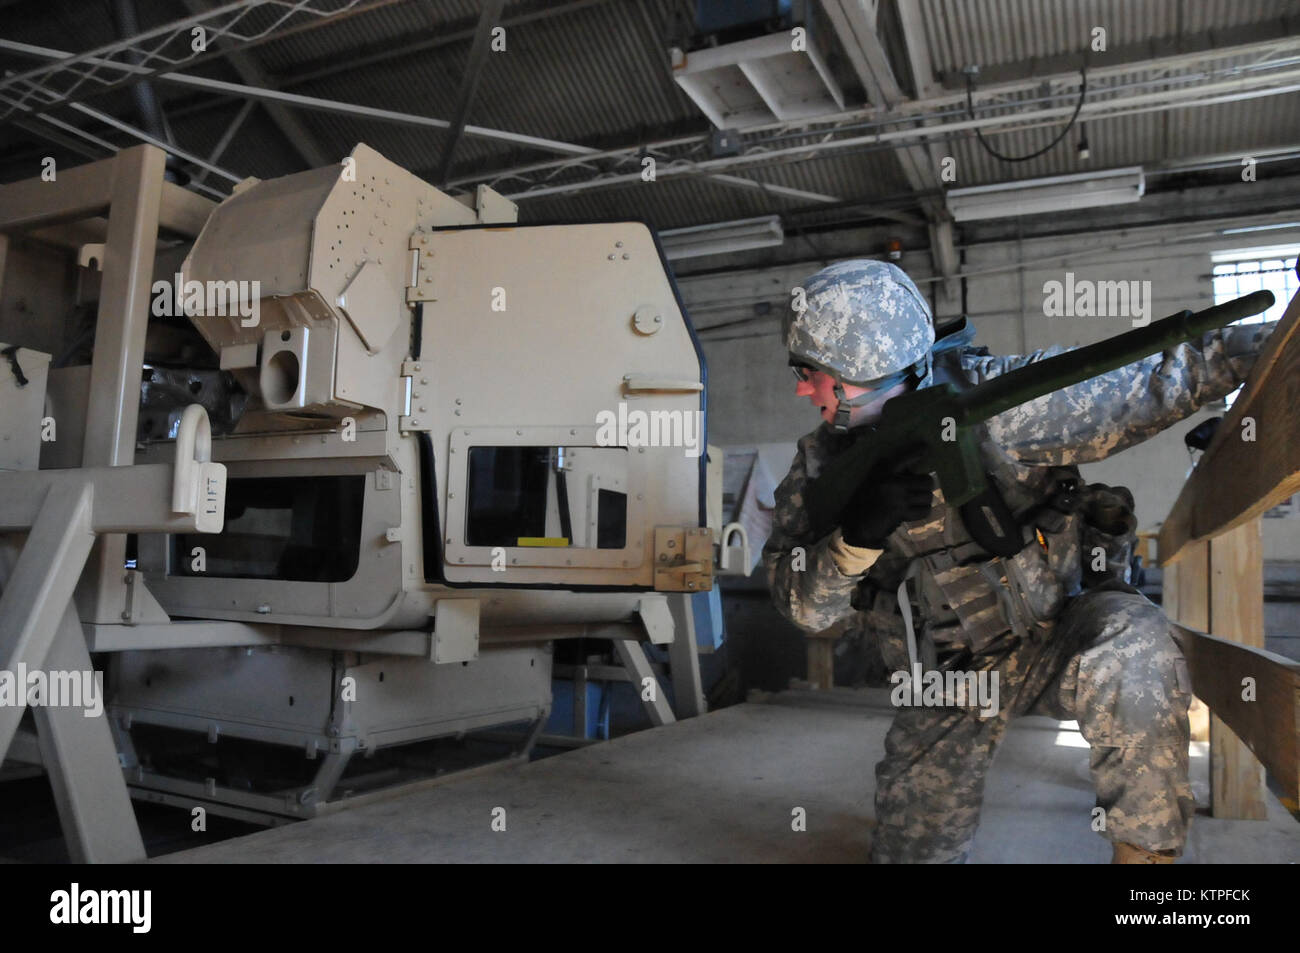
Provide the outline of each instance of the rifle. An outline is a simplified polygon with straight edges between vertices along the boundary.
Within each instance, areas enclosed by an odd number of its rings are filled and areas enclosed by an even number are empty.
[[[921,447],[915,470],[936,473],[947,504],[960,507],[970,535],[996,555],[1013,556],[1022,546],[1019,529],[997,491],[988,485],[974,428],[988,419],[1031,400],[1106,373],[1266,310],[1275,302],[1271,292],[1258,291],[1195,313],[1185,310],[1135,330],[1010,371],[960,392],[947,382],[896,396],[884,404],[879,422],[865,431],[850,447],[830,461],[810,487],[807,502],[812,525],[819,538],[841,524],[844,510],[877,464]]]

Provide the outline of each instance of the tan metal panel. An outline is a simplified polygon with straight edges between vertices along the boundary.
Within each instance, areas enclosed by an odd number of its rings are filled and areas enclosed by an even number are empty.
[[[702,373],[687,327],[649,229],[643,223],[626,223],[484,228],[433,232],[430,241],[434,300],[425,305],[422,363],[429,374],[426,389],[440,488],[465,480],[448,474],[453,431],[511,424],[517,428],[560,427],[587,434],[602,421],[600,415],[639,412],[677,413],[677,420],[698,422],[700,393],[684,389],[628,393],[625,377],[698,384]],[[628,569],[584,569],[551,552],[551,568],[510,568],[508,583],[554,582],[558,576],[577,585],[654,585],[651,564],[655,525],[699,526],[699,459],[680,446],[642,446],[629,448],[629,484],[644,483],[645,507],[633,525],[635,492],[629,500],[628,541],[643,553]],[[501,575],[486,567],[447,566],[448,580],[501,583]],[[663,318],[657,333],[638,333],[633,316],[647,307]],[[444,499],[439,523],[455,538]],[[702,434],[696,433],[699,453],[703,453]]]

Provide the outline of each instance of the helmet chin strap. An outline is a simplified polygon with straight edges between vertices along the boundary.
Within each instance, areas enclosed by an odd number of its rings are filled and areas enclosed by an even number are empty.
[[[864,406],[879,396],[878,392],[868,391],[853,398],[847,398],[841,382],[836,380],[833,391],[837,399],[837,407],[832,426],[838,433],[848,432],[851,413],[854,408]]]
[[[862,394],[852,398],[847,397],[842,382],[835,380],[833,392],[837,400],[837,407],[831,427],[837,432],[844,433],[850,429],[850,419],[852,410],[870,403],[879,397],[881,390],[886,388],[868,390]],[[909,390],[914,389],[929,377],[932,366],[932,354],[928,351],[922,359],[907,370],[905,378]]]

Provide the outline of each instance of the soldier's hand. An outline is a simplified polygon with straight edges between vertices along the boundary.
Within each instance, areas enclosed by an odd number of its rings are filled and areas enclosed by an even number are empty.
[[[917,448],[892,461],[888,461],[875,468],[846,508],[841,530],[844,541],[850,545],[882,550],[886,538],[902,523],[924,519],[929,515],[933,502],[934,479],[931,474],[914,472],[923,454],[923,448]]]

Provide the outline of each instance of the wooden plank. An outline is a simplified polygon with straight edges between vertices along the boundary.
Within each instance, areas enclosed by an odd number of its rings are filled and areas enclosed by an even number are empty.
[[[1182,611],[1181,591],[1192,586],[1189,581],[1180,587],[1180,581],[1186,580],[1189,574],[1199,569],[1203,575],[1209,570],[1207,557],[1189,557],[1163,567],[1161,588],[1162,609],[1172,622],[1180,622]],[[1188,713],[1191,741],[1209,742],[1209,706],[1197,695],[1192,700]],[[1203,578],[1197,585],[1200,591],[1208,593],[1208,580]],[[1201,611],[1205,613],[1209,607],[1203,607]],[[1189,604],[1193,594],[1189,593]]]
[[[1300,490],[1300,417],[1294,410],[1300,403],[1300,292],[1291,301],[1278,329],[1270,337],[1248,378],[1243,394],[1238,398],[1180,494],[1160,532],[1160,550],[1162,561],[1178,560],[1189,542],[1207,539],[1247,522]],[[1252,421],[1253,440],[1242,439],[1247,432],[1242,423]]]
[[[1210,632],[1244,645],[1262,649],[1264,644],[1262,548],[1260,521],[1256,519],[1215,537],[1210,542]],[[1214,817],[1261,820],[1266,817],[1264,770],[1260,762],[1224,722],[1227,715],[1212,704],[1210,726],[1211,805]],[[1224,696],[1243,695],[1242,678],[1227,678],[1226,673],[1222,676]],[[1258,703],[1243,701],[1239,702],[1254,710]]]
[[[1300,664],[1265,650],[1242,645],[1176,624],[1175,635],[1188,661],[1194,689],[1284,788],[1284,797],[1294,800],[1300,795]],[[1243,700],[1243,681],[1246,677],[1254,680],[1255,701]]]

